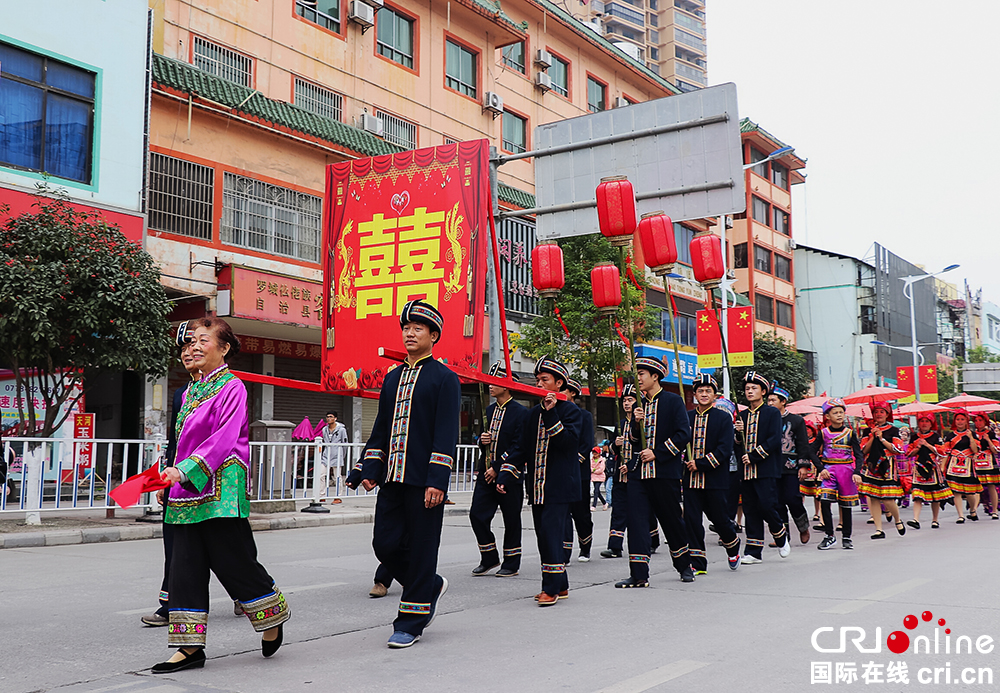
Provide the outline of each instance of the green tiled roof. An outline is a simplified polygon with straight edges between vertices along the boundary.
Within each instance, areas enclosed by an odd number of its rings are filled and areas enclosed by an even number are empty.
[[[742,118],[740,122],[740,129],[741,133],[746,133],[757,132],[777,144],[779,149],[785,147],[789,146],[762,128],[757,124],[747,118]]]
[[[615,46],[606,38],[596,33],[568,12],[549,0],[535,0],[533,1],[547,12],[555,16],[591,43],[604,49],[623,59],[631,67],[646,77],[652,80],[673,94],[681,94],[681,90],[671,83],[651,70],[642,63],[636,60]]]
[[[471,0],[473,4],[483,9],[497,21],[504,24],[519,33],[524,33],[527,28],[517,23],[503,10],[499,1],[489,0]]]
[[[245,114],[275,125],[285,127],[300,133],[318,138],[365,156],[374,156],[399,152],[403,149],[360,129],[332,119],[317,115],[288,103],[271,99],[242,86],[200,70],[189,64],[154,53],[153,62],[153,83],[216,102]]]
[[[498,185],[498,197],[500,201],[512,205],[521,209],[531,209],[535,207],[536,200],[534,195],[500,182]]]

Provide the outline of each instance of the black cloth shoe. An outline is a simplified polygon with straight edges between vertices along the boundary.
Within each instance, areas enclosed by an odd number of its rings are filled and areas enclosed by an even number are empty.
[[[641,581],[630,578],[617,582],[615,585],[616,588],[645,588],[649,586],[648,581]]]
[[[518,575],[518,571],[513,569],[507,568],[500,568],[494,576],[501,577],[512,577]]]
[[[175,662],[166,661],[155,664],[151,669],[153,674],[166,674],[186,669],[203,668],[206,660],[206,656],[203,648],[198,648],[195,652],[190,654],[184,653],[184,658]]]
[[[691,568],[687,567],[682,571],[680,573],[680,578],[682,582],[686,583],[695,582],[695,577]]]
[[[498,562],[494,564],[490,565],[481,564],[472,570],[472,575],[477,576],[481,576],[492,570],[500,565]]]
[[[885,532],[881,530],[871,535],[871,539],[876,540],[883,539],[887,538]]]
[[[622,558],[622,551],[616,551],[607,549],[601,551],[600,556],[603,558]]]
[[[920,530],[921,526],[919,522],[914,520],[910,520],[912,521],[907,521],[907,525],[908,525],[914,529]]]
[[[266,658],[270,657],[278,651],[282,644],[283,640],[283,624],[279,624],[277,637],[271,641],[267,641],[262,638],[261,645],[261,649],[262,655]]]

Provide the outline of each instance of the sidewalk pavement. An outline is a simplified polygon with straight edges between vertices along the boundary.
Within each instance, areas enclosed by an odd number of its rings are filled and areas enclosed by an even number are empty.
[[[158,538],[162,537],[162,523],[158,521],[145,521],[138,519],[144,515],[143,509],[115,509],[114,518],[106,518],[104,508],[78,511],[48,512],[42,514],[42,525],[25,525],[23,517],[11,518],[0,516],[0,549],[96,543]],[[302,513],[301,510],[309,505],[309,500],[295,502],[296,512],[252,513],[249,518],[253,532],[349,524],[370,523],[374,521],[375,495],[344,498],[341,504],[323,503],[330,513]],[[445,507],[445,516],[468,515],[472,494],[467,492],[449,494],[456,504]]]

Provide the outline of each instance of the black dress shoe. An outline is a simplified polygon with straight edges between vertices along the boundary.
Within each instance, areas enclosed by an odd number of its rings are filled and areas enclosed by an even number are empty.
[[[514,569],[508,568],[500,568],[494,576],[501,577],[512,577],[518,575],[518,571]]]
[[[600,556],[603,558],[618,558],[622,557],[622,551],[616,551],[609,549],[600,551]]]
[[[680,577],[681,581],[686,583],[690,583],[695,581],[695,576],[691,568],[687,567],[682,571],[680,573]]]
[[[498,562],[494,564],[490,565],[481,564],[472,570],[472,576],[481,576],[492,570],[500,565]]]
[[[278,625],[278,636],[273,640],[269,641],[262,638],[261,645],[261,649],[262,655],[266,658],[270,657],[278,651],[282,644],[283,640],[283,624]]]
[[[198,648],[194,653],[188,654],[182,652],[184,658],[175,662],[165,661],[154,665],[151,669],[153,674],[162,674],[171,673],[186,669],[201,668],[204,666],[206,659],[204,648]]]

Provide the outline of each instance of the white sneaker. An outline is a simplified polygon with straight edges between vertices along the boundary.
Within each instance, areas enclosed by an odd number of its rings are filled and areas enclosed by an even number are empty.
[[[740,565],[748,565],[759,564],[763,562],[762,559],[753,556],[746,553],[742,558]]]
[[[589,554],[588,555],[580,554],[578,557],[578,561],[581,562],[588,562],[591,560]]]
[[[791,547],[791,543],[788,537],[786,536],[786,540],[783,546],[778,547],[778,553],[781,558],[787,558],[790,554]]]

